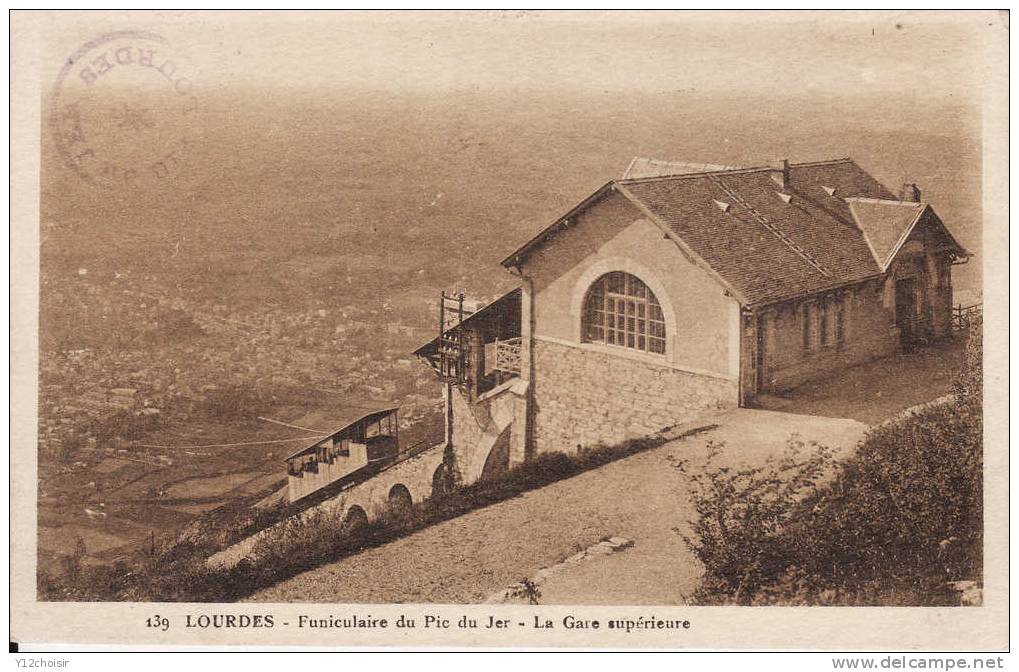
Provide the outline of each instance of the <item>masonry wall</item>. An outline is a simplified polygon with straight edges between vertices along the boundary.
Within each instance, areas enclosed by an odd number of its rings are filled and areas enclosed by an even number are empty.
[[[898,331],[894,324],[894,303],[888,306],[884,279],[877,279],[860,285],[825,296],[814,297],[809,300],[786,303],[766,310],[763,314],[765,352],[763,360],[762,391],[782,392],[842,369],[896,353],[900,348]],[[827,346],[820,343],[820,312],[817,308],[822,300],[841,301],[845,312],[844,329],[846,334],[840,345],[833,336]],[[804,348],[803,331],[804,309],[811,306],[809,322],[809,348]]]
[[[619,194],[611,194],[589,208],[528,259],[523,272],[533,284],[532,360],[531,383],[533,390],[531,452],[574,451],[580,446],[615,442],[656,432],[664,427],[689,421],[708,410],[738,405],[739,344],[739,305],[708,271],[700,267],[638,209]],[[581,317],[584,296],[593,282],[606,272],[627,271],[647,284],[661,304],[666,322],[666,354],[658,355],[606,344],[581,342]]]
[[[768,308],[763,311],[765,353],[761,391],[781,392],[852,366],[897,353],[901,350],[900,332],[895,323],[896,307],[895,281],[906,278],[915,278],[917,289],[916,313],[920,321],[920,340],[941,338],[950,335],[952,299],[951,262],[947,252],[949,243],[940,220],[931,214],[921,221],[901,247],[885,275],[846,289]],[[803,346],[803,311],[806,306],[817,306],[823,301],[841,301],[845,309],[845,337],[843,343],[821,344],[818,311],[812,312],[810,321],[809,348]]]
[[[454,453],[462,483],[469,484],[480,479],[494,447],[506,430],[514,425],[526,406],[525,388],[518,379],[513,379],[482,395],[473,402],[469,401],[459,388],[453,387],[453,439]],[[489,465],[489,469],[504,470],[521,459],[513,460],[511,456],[503,465]]]
[[[360,507],[370,520],[374,520],[388,508],[390,491],[397,485],[405,486],[410,494],[413,502],[418,503],[431,496],[432,478],[443,461],[444,445],[439,444],[393,465],[367,480],[352,486],[332,498],[320,503],[264,529],[209,557],[206,562],[212,567],[231,567],[243,558],[250,557],[260,540],[273,535],[282,534],[287,528],[318,515],[345,517],[354,506]]]
[[[572,452],[580,446],[617,443],[626,439],[649,435],[670,426],[688,421],[708,411],[736,405],[737,385],[735,380],[690,373],[608,353],[589,351],[539,340],[534,345],[536,377],[533,442],[536,453],[555,451]]]
[[[366,513],[369,520],[373,520],[389,507],[389,494],[394,486],[403,485],[411,495],[412,502],[419,503],[431,496],[434,475],[443,461],[443,445],[439,444],[391,466],[370,479],[349,488],[336,497],[326,501],[314,508],[327,512],[346,514],[352,506],[360,506]]]

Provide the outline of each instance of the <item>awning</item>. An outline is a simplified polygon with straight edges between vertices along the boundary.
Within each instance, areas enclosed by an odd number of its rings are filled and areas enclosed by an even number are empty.
[[[507,311],[513,312],[519,318],[520,305],[522,290],[518,287],[508,292],[467,317],[459,324],[446,330],[445,335],[453,334],[458,328],[467,327],[492,317],[497,316]],[[437,352],[439,337],[436,337],[413,352],[416,357],[429,358]]]

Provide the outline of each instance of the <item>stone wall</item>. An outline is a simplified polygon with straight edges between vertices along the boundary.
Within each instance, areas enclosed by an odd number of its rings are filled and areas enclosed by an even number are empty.
[[[523,412],[526,407],[526,383],[514,378],[486,393],[472,403],[455,387],[453,391],[453,446],[458,469],[463,483],[470,484],[480,479],[486,463],[493,447],[506,429],[516,424],[517,417],[523,417]]]
[[[538,338],[533,344],[535,360],[533,441],[535,454],[554,451],[573,452],[580,446],[614,443],[655,433],[665,427],[691,420],[707,411],[736,406],[738,393],[736,380],[693,373],[620,352],[602,352],[553,342]]]
[[[917,282],[918,296],[917,316],[921,323],[922,337],[936,340],[950,334],[951,326],[952,292],[950,260],[945,255],[921,254],[925,248],[920,247],[914,254],[901,254],[892,264],[889,269],[889,302],[893,310],[895,301],[894,280],[913,278]],[[908,242],[913,245],[916,241],[911,238]]]
[[[366,513],[369,520],[373,520],[387,509],[390,492],[395,485],[403,485],[409,492],[414,503],[419,503],[431,496],[434,475],[442,462],[444,445],[438,444],[412,457],[397,463],[363,482],[348,488],[335,498],[325,501],[316,508],[325,511],[347,513],[352,506],[360,506]]]
[[[343,491],[336,496],[268,527],[207,558],[208,565],[214,567],[231,567],[242,559],[250,556],[260,539],[281,533],[286,527],[303,518],[324,514],[331,516],[345,517],[355,505],[364,511],[369,520],[374,520],[387,509],[390,493],[395,486],[402,485],[408,490],[414,503],[418,503],[431,496],[432,480],[443,460],[444,446],[439,444],[395,464],[372,477]]]

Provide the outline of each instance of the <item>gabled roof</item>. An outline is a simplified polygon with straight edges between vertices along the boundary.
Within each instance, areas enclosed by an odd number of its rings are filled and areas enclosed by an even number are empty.
[[[929,204],[925,202],[897,201],[879,199],[857,198],[846,199],[855,221],[863,233],[881,270],[886,270],[910,235],[927,214],[933,212]],[[941,230],[962,257],[968,254],[942,225]]]
[[[362,422],[370,424],[396,411],[400,408],[396,406],[369,411],[363,408],[351,408],[340,413],[338,422],[342,423],[337,429],[307,445],[286,456],[283,461],[289,460],[302,455],[314,452],[319,445],[328,438],[335,437],[342,434],[357,424]]]
[[[574,215],[613,189],[623,195],[669,235],[695,261],[706,266],[744,305],[759,305],[835,288],[881,274],[884,270],[853,210],[861,198],[894,202],[895,196],[849,158],[810,163],[790,164],[784,188],[776,178],[781,171],[771,166],[611,181],[503,261],[504,266],[518,266]],[[917,210],[913,206],[899,206],[904,213]]]

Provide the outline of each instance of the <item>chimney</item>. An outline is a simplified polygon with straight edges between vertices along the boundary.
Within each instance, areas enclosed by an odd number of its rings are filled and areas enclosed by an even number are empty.
[[[789,184],[789,162],[787,158],[770,162],[769,165],[771,169],[770,174],[771,178],[784,190]]]
[[[899,196],[899,201],[910,202],[920,203],[922,196],[922,192],[916,184],[912,183],[907,183],[902,185]]]

